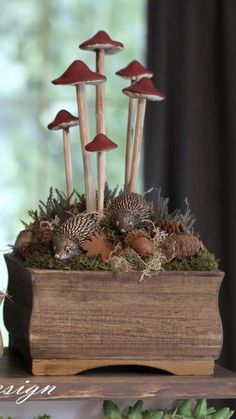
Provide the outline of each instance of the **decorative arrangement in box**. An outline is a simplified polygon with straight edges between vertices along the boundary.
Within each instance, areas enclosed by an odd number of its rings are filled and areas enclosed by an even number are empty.
[[[218,307],[218,294],[223,276],[214,257],[205,247],[194,230],[194,220],[187,201],[185,211],[169,211],[168,198],[162,198],[160,189],[156,190],[157,204],[148,201],[148,194],[139,194],[136,189],[142,141],[146,100],[162,100],[166,97],[151,82],[152,73],[135,60],[116,74],[131,80],[131,85],[122,91],[129,97],[129,103],[125,168],[125,184],[123,190],[110,190],[106,178],[106,151],[116,149],[117,145],[105,135],[105,121],[104,60],[106,54],[112,54],[123,49],[123,44],[113,40],[102,30],[79,47],[96,51],[96,72],[91,71],[82,61],[76,60],[68,68],[53,84],[75,85],[79,116],[74,116],[62,109],[48,126],[50,130],[63,129],[65,168],[67,193],[51,189],[46,203],[40,201],[38,211],[29,211],[32,221],[24,224],[24,229],[19,234],[14,245],[12,254],[6,255],[9,277],[8,292],[13,301],[5,300],[4,316],[10,339],[10,347],[22,353],[24,357],[32,362],[32,373],[37,374],[74,374],[84,370],[99,366],[135,364],[156,367],[177,374],[196,375],[213,373],[214,361],[219,355],[222,344],[222,330]],[[74,190],[69,131],[75,125],[79,126],[83,160],[85,193],[80,194]],[[91,141],[89,132],[86,84],[96,84],[96,137]],[[97,173],[98,177],[97,194],[92,175],[91,152],[97,153]]]

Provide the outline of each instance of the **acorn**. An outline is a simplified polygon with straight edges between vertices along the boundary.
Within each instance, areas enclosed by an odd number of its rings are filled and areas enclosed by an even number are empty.
[[[143,196],[137,193],[123,193],[114,199],[111,204],[110,209],[112,222],[114,226],[119,232],[123,234],[128,232],[136,228],[142,227],[145,221],[151,218],[152,213],[152,209],[150,204],[143,198]]]
[[[89,214],[83,213],[71,217],[67,219],[64,223],[59,226],[55,228],[53,241],[54,258],[61,260],[67,259],[73,256],[81,253],[80,245],[87,240],[99,229],[97,221],[97,216],[94,214]]]
[[[124,241],[124,245],[128,247],[130,247],[141,257],[147,257],[152,255],[153,251],[153,243],[149,236],[148,235],[144,230],[136,229],[129,232]]]

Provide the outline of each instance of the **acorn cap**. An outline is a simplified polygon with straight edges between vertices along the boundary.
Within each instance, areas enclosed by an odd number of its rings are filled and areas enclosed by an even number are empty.
[[[50,130],[54,130],[65,129],[70,127],[75,126],[79,124],[79,120],[78,117],[73,116],[72,114],[65,110],[60,110],[57,114],[53,121],[49,124],[48,125],[48,129]]]
[[[92,141],[85,146],[85,148],[87,151],[94,152],[99,152],[108,151],[114,149],[118,147],[118,145],[116,144],[107,137],[107,136],[103,134],[99,134],[95,136],[95,137]]]
[[[116,53],[120,51],[124,48],[124,45],[120,42],[112,40],[109,36],[105,31],[100,30],[91,38],[80,45],[79,48],[86,50],[95,51],[100,49],[104,49],[106,54],[110,55]]]
[[[154,101],[160,101],[165,99],[166,95],[157,89],[156,88],[153,83],[149,78],[145,77],[138,81],[127,88],[123,89],[122,92],[127,95],[131,97],[138,98],[142,99],[141,98]]]
[[[55,79],[51,82],[56,85],[58,84],[61,85],[74,85],[82,83],[89,84],[97,84],[102,83],[106,81],[106,77],[98,73],[91,71],[88,67],[83,61],[79,60],[75,60],[67,69],[61,76],[56,79]]]
[[[137,80],[138,80],[144,77],[151,78],[153,77],[153,72],[152,72],[144,67],[139,61],[135,60],[131,61],[126,67],[116,72],[117,75],[122,77],[126,79]]]

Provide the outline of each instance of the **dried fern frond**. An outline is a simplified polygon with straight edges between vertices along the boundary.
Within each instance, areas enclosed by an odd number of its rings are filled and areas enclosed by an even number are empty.
[[[155,218],[161,220],[167,220],[170,218],[169,207],[169,199],[168,197],[164,198],[161,194],[161,188],[157,188],[159,189],[156,189],[157,195],[157,203],[154,207],[154,210]]]
[[[160,222],[165,221],[170,221],[174,222],[181,223],[184,225],[187,232],[192,234],[194,232],[193,230],[193,226],[195,222],[196,221],[194,216],[191,211],[188,200],[186,197],[185,200],[186,209],[184,213],[183,214],[181,210],[177,209],[172,212],[169,211],[169,199],[167,196],[166,198],[162,197],[161,192],[161,188],[160,188],[156,190],[157,192],[157,202],[155,206],[154,204],[154,218],[160,221]]]
[[[182,222],[186,227],[188,231],[192,233],[193,231],[193,226],[196,221],[195,216],[192,214],[187,197],[185,198],[185,202],[186,208],[185,213],[181,214],[181,218]]]

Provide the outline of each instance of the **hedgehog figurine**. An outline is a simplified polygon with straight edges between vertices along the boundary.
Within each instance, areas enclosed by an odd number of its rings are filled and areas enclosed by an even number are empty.
[[[139,228],[143,226],[145,221],[151,218],[152,213],[152,209],[150,204],[144,199],[142,195],[133,192],[131,193],[122,193],[112,201],[110,208],[112,223],[115,227],[117,231],[123,234],[129,232],[135,228]]]
[[[75,216],[69,218],[55,229],[54,234],[53,241],[53,245],[54,257],[57,259],[62,260],[70,258],[75,255],[81,253],[80,245],[85,241],[90,238],[90,236],[98,230],[98,226],[97,219],[95,214],[90,214],[82,213]]]

